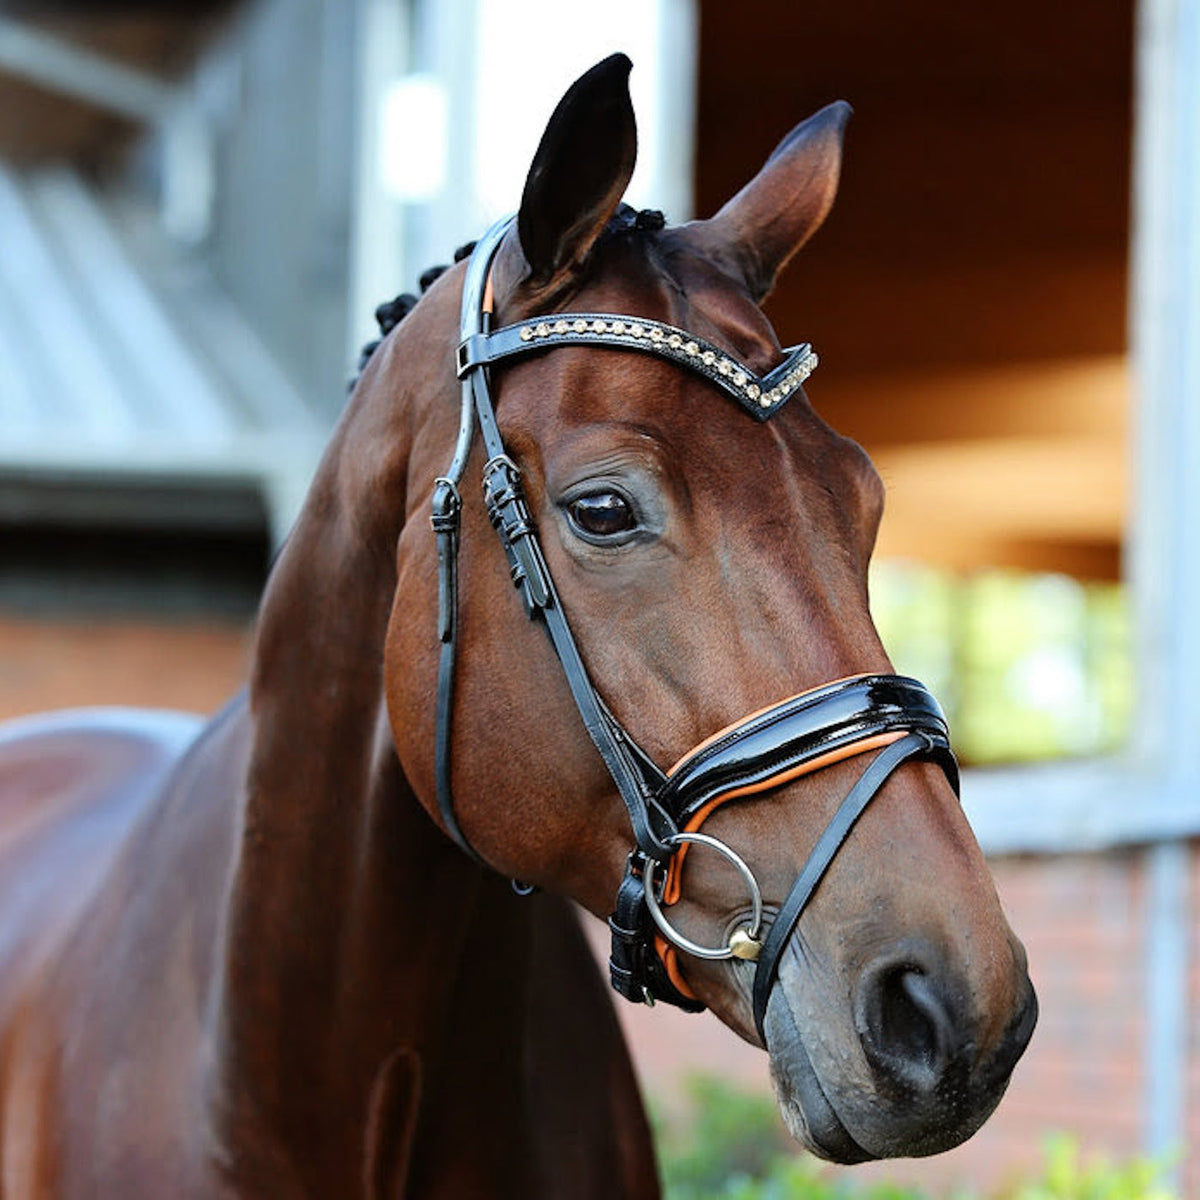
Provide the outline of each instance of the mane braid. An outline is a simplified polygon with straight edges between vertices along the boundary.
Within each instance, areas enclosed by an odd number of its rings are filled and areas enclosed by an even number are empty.
[[[374,316],[380,329],[380,337],[367,342],[361,350],[356,371],[347,386],[347,391],[352,392],[371,357],[382,341],[408,314],[418,304],[419,296],[405,292],[377,306]],[[449,267],[449,263],[431,266],[420,274],[418,281],[420,291],[423,295]],[[456,249],[453,258],[456,263],[470,256],[476,243],[472,241]]]
[[[408,314],[418,304],[419,296],[405,292],[377,306],[374,314],[380,329],[380,337],[367,342],[361,350],[355,373],[347,385],[347,391],[352,392],[359,380],[364,369],[381,342]],[[661,211],[650,209],[637,211],[625,204],[621,204],[604,231],[603,237],[632,232],[657,232],[665,226],[665,217]],[[430,267],[421,273],[418,279],[419,293],[424,294],[449,267],[449,263]],[[456,249],[453,258],[455,264],[470,256],[476,246],[473,241]]]

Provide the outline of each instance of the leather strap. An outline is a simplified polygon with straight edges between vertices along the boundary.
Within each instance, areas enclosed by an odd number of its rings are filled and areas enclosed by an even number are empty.
[[[435,736],[435,772],[438,807],[445,828],[460,847],[477,862],[483,863],[460,829],[454,808],[451,778],[454,682],[455,678],[457,619],[457,562],[461,501],[456,484],[447,477],[436,480],[432,506],[431,522],[435,533],[438,565],[438,634],[440,643]]]
[[[438,566],[438,634],[440,645],[435,716],[435,776],[438,807],[444,828],[464,852],[482,866],[483,862],[462,831],[455,812],[451,776],[454,684],[456,671],[457,627],[457,562],[461,517],[461,496],[459,491],[474,438],[475,411],[473,382],[464,379],[461,388],[460,421],[453,458],[444,476],[436,479],[431,506],[431,523],[435,534]],[[497,222],[477,244],[477,252],[468,263],[461,308],[460,327],[464,337],[486,331],[490,318],[490,305],[482,302],[491,260],[507,229],[508,222]]]
[[[609,771],[628,811],[637,845],[646,855],[665,861],[673,851],[662,840],[676,829],[654,798],[666,778],[655,768],[650,776],[650,760],[641,752],[631,753],[633,741],[610,714],[592,684],[553,583],[524,494],[519,470],[506,453],[482,369],[471,375],[480,430],[489,458],[484,471],[484,500],[507,557],[514,585],[520,590],[530,619],[542,619],[588,734]]]
[[[613,912],[608,921],[611,937],[609,968],[612,985],[617,992],[633,1002],[654,1005],[656,1001],[662,1001],[690,1012],[704,1011],[703,1003],[676,988],[656,950],[654,933],[645,902],[644,872],[633,869],[632,862],[618,890]]]
[[[610,773],[628,811],[637,846],[647,856],[665,862],[673,851],[664,841],[676,828],[655,799],[666,778],[614,719],[593,686],[555,590],[523,492],[519,470],[507,454],[497,421],[484,366],[476,362],[461,363],[464,408],[454,462],[443,482],[457,486],[465,467],[474,422],[466,410],[472,409],[488,457],[484,470],[484,497],[489,517],[501,540],[514,585],[519,589],[529,618],[543,620],[586,730]],[[439,674],[435,752],[439,810],[448,833],[477,860],[455,817],[450,777],[450,755],[456,619],[443,611],[438,626],[444,633]],[[486,292],[490,263],[510,222],[494,225],[475,248],[464,284],[463,325],[464,344],[487,345],[491,308],[478,298]],[[456,605],[455,569],[446,564],[457,553],[458,509],[443,498],[447,489],[435,490],[433,524],[439,540],[439,595]]]
[[[753,1011],[756,1028],[765,1047],[766,1043],[764,1024],[770,993],[777,978],[780,960],[796,925],[837,853],[859,818],[893,772],[904,763],[915,758],[929,758],[939,762],[957,792],[957,766],[946,743],[922,732],[907,735],[880,752],[845,798],[819,839],[770,927],[757,963],[752,992]]]

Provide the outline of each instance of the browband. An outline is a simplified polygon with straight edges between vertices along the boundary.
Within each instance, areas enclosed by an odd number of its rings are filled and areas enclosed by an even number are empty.
[[[818,366],[818,356],[807,342],[784,351],[784,361],[762,377],[724,350],[687,331],[652,319],[605,313],[570,313],[534,318],[464,338],[457,350],[457,369],[460,380],[475,369],[510,358],[564,345],[581,345],[640,351],[666,358],[693,371],[716,385],[759,421],[765,421],[795,393]]]

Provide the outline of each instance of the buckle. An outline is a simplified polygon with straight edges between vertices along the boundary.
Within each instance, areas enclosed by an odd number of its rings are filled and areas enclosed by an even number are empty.
[[[461,380],[472,370],[485,364],[488,360],[487,350],[488,338],[487,334],[472,334],[463,340],[456,349],[456,375]]]

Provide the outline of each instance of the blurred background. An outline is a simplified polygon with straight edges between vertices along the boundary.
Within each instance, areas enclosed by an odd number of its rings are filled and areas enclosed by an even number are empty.
[[[1069,1132],[1086,1150],[1162,1160],[1185,1195],[1200,1188],[1200,904],[1200,554],[1200,0],[1014,0],[1003,6],[778,0],[609,0],[602,6],[510,0],[195,0],[34,4],[0,0],[0,716],[95,702],[212,710],[240,684],[259,587],[293,518],[373,324],[373,310],[517,203],[527,164],[553,105],[571,79],[613,49],[630,53],[642,149],[630,198],[680,220],[709,215],[749,178],[794,122],[837,97],[855,105],[840,198],[829,221],[766,305],[784,343],[812,340],[823,362],[807,391],[820,413],[870,450],[890,489],[871,597],[897,669],[919,676],[944,700],[967,771],[964,797],[1042,998],[1042,1023],[997,1115],[966,1147],[937,1159],[858,1171],[936,1188],[994,1188],[1039,1163],[1047,1131]],[[686,1108],[685,1076],[703,1070],[752,1093],[766,1090],[765,1061],[709,1018],[622,1007],[646,1088],[665,1114]]]

